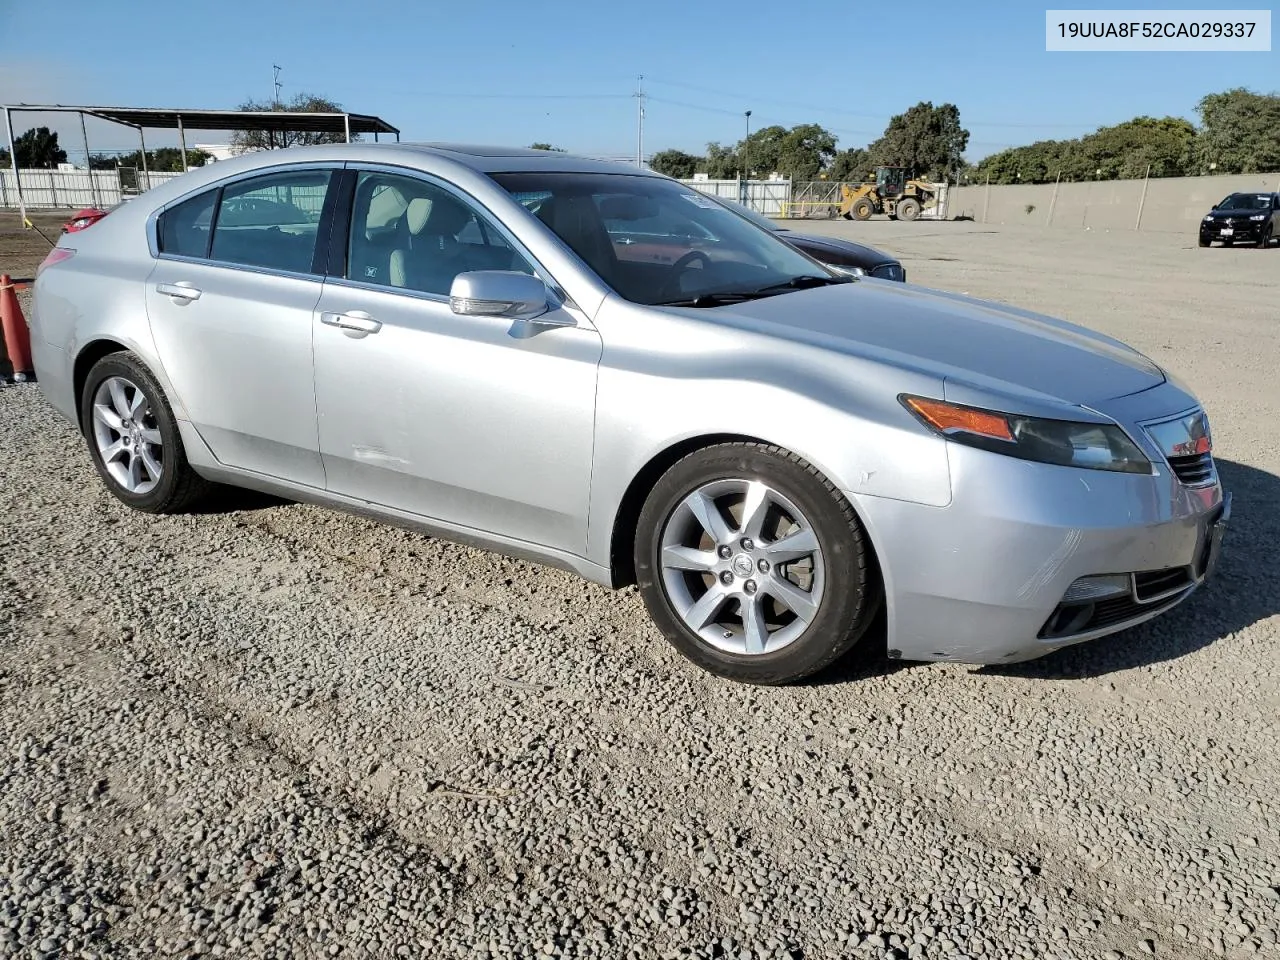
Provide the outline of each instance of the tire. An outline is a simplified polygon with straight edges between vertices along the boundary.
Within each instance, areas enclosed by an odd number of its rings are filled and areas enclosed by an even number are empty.
[[[1202,237],[1198,237],[1198,245],[1203,248],[1204,247],[1208,247],[1211,245],[1211,241]]]
[[[855,201],[851,209],[852,218],[863,222],[868,220],[874,212],[874,206],[868,198],[863,197]]]
[[[1272,229],[1270,225],[1268,225],[1264,232],[1260,236],[1257,242],[1257,249],[1265,249],[1269,247],[1272,237]]]
[[[96,469],[110,492],[133,509],[152,514],[178,513],[186,510],[208,491],[211,484],[194,472],[188,463],[172,410],[156,379],[135,354],[124,352],[109,354],[97,362],[89,372],[81,396],[81,427]]]
[[[896,211],[898,218],[906,221],[914,221],[919,217],[921,210],[921,205],[918,200],[912,197],[906,197],[898,201],[896,207]]]
[[[868,540],[849,502],[812,466],[784,449],[759,443],[737,442],[706,447],[679,460],[654,484],[638,519],[634,558],[638,584],[652,619],[673,646],[688,659],[713,674],[739,682],[773,685],[794,682],[817,672],[847,654],[865,634],[881,604],[882,592]],[[754,522],[742,523],[748,495],[765,508],[751,513]],[[776,545],[786,539],[795,547],[782,553]]]

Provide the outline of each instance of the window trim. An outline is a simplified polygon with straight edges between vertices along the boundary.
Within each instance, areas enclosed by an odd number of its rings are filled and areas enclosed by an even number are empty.
[[[546,284],[560,307],[570,307],[583,313],[550,272],[488,207],[477,198],[451,182],[421,169],[368,161],[348,161],[344,173],[349,179],[349,200],[334,218],[329,268],[332,272],[336,260],[341,266],[341,273],[326,273],[325,283],[354,289],[375,291],[449,305],[450,296],[383,284],[345,278],[356,189],[360,174],[382,174],[419,180],[463,203],[474,212],[482,213],[496,231],[534,270],[536,276]],[[340,256],[333,252],[333,247],[341,247]],[[342,242],[333,242],[340,237]]]
[[[153,259],[239,270],[244,272],[309,280],[321,282],[327,278],[323,270],[315,271],[327,265],[334,210],[333,200],[345,166],[342,162],[328,161],[324,162],[291,163],[259,168],[233,175],[221,180],[195,188],[152,211],[147,220],[147,237],[149,250]],[[213,259],[211,255],[213,239],[224,190],[229,186],[248,180],[299,172],[321,171],[329,174],[330,180],[317,229],[316,249],[312,259],[312,272],[287,271],[278,268]],[[210,225],[209,244],[206,257],[196,257],[162,252],[159,247],[159,221],[161,216],[170,209],[206,192],[216,193],[215,204]]]

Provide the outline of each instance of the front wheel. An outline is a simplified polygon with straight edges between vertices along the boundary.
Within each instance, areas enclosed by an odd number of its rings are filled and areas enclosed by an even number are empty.
[[[861,221],[865,221],[869,219],[874,212],[874,206],[868,198],[861,198],[852,205],[851,214],[854,219]]]
[[[848,653],[865,633],[878,610],[882,596],[868,541],[850,505],[835,487],[801,458],[773,446],[745,442],[715,445],[688,455],[668,470],[653,488],[640,515],[635,550],[637,578],[651,617],[670,642],[688,659],[718,676],[749,683],[782,684],[807,677]]]
[[[1258,249],[1266,249],[1270,244],[1272,237],[1272,227],[1269,225],[1261,234],[1257,242]]]
[[[142,512],[162,514],[180,512],[196,501],[210,485],[189,466],[172,411],[157,380],[135,354],[123,352],[106,355],[92,367],[84,385],[81,404],[81,425],[97,471],[112,494],[126,504]]]
[[[1198,245],[1201,247],[1208,247],[1211,245],[1211,241],[1203,237],[1198,238]]]

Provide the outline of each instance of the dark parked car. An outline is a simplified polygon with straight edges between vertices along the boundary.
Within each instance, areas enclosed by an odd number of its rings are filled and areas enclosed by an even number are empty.
[[[838,272],[858,276],[871,276],[905,283],[906,275],[902,262],[885,253],[865,245],[834,237],[796,233],[772,220],[734,201],[713,197],[730,209],[766,229],[775,232],[783,240]]]
[[[1201,221],[1199,231],[1199,246],[1207,247],[1214,241],[1221,241],[1226,247],[1238,243],[1250,243],[1265,249],[1280,232],[1280,193],[1257,192],[1253,193],[1233,193],[1216,205]]]

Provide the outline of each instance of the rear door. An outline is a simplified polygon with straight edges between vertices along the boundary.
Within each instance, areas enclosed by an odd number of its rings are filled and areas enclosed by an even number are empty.
[[[158,261],[146,287],[147,310],[158,353],[192,424],[222,464],[323,489],[324,476],[319,453],[312,362],[312,320],[321,293],[335,168],[310,166],[275,171],[231,181],[169,207],[160,215],[157,234]]]

